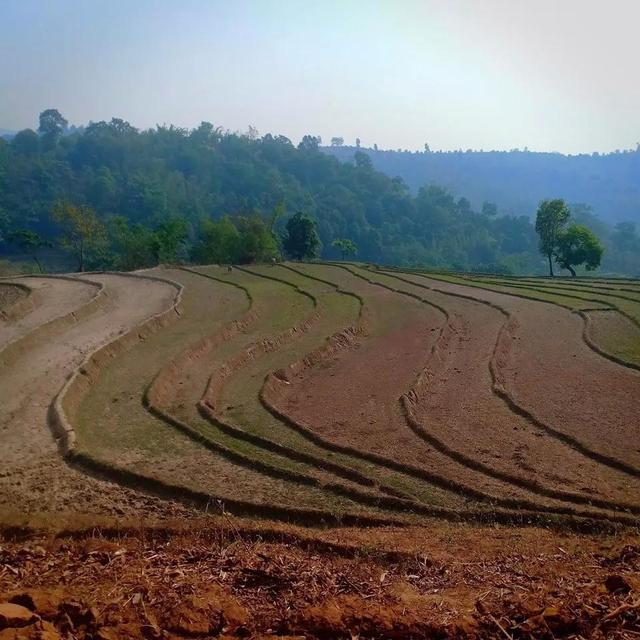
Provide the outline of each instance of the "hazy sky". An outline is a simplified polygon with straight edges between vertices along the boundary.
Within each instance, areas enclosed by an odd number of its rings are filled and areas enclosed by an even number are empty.
[[[364,146],[376,144],[383,148],[421,148],[426,140],[434,148],[508,149],[513,147],[574,152],[634,147],[640,139],[640,0],[172,0],[0,0],[0,128],[16,129],[36,126],[39,111],[54,106],[73,124],[119,116],[142,128],[164,123],[192,128],[204,119],[228,129],[245,131],[250,124],[262,132],[282,133],[296,141],[305,133],[344,137],[348,144],[360,137]]]

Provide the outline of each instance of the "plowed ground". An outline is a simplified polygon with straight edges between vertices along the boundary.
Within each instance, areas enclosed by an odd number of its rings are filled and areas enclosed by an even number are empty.
[[[635,281],[510,278],[392,271],[352,263],[238,267],[161,268],[132,275],[91,274],[81,278],[27,278],[33,304],[0,324],[0,512],[0,638],[146,638],[295,636],[312,638],[579,637],[636,637],[640,632],[638,520],[640,516],[640,283]],[[20,303],[27,291],[2,284],[2,309]]]

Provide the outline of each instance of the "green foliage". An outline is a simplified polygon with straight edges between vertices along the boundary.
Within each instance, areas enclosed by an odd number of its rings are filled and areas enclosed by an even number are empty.
[[[113,269],[127,271],[154,266],[157,262],[155,252],[156,239],[152,230],[140,224],[130,225],[128,220],[122,216],[114,216],[109,221],[108,228],[110,265]]]
[[[546,200],[541,202],[538,208],[536,217],[535,228],[539,236],[539,249],[541,254],[547,257],[549,266],[550,276],[554,276],[552,262],[552,258],[557,247],[559,239],[563,229],[570,217],[570,212],[564,201],[560,199]]]
[[[16,244],[23,253],[27,254],[33,259],[42,274],[44,271],[39,256],[39,250],[43,248],[52,246],[50,242],[41,238],[39,234],[29,229],[20,229],[10,233],[8,237],[9,242]]]
[[[240,235],[238,230],[228,215],[217,221],[203,220],[200,236],[201,240],[195,246],[193,252],[193,258],[197,263],[208,264],[230,264],[236,262],[239,255]]]
[[[262,218],[258,214],[247,216],[238,216],[234,218],[227,216],[218,221],[204,220],[200,232],[200,241],[195,245],[192,257],[197,263],[235,264],[243,264],[255,262],[267,262],[279,256],[276,240]]]
[[[331,246],[339,250],[341,254],[342,259],[345,260],[349,257],[357,256],[357,248],[354,242],[349,239],[344,239],[340,238],[334,240],[331,244]]]
[[[306,135],[298,148],[281,135],[237,135],[205,122],[192,130],[164,126],[141,132],[122,119],[91,123],[85,129],[69,131],[61,115],[43,113],[41,137],[29,129],[17,134],[10,143],[0,142],[0,219],[0,234],[28,228],[49,241],[61,235],[61,224],[49,215],[56,202],[64,200],[89,206],[109,228],[108,250],[92,250],[89,263],[93,266],[149,266],[159,261],[176,262],[191,256],[201,262],[233,262],[268,259],[277,254],[288,212],[304,211],[316,221],[318,242],[312,255],[337,256],[332,240],[348,237],[357,247],[360,260],[408,266],[456,267],[470,271],[484,265],[534,273],[541,268],[537,254],[535,229],[527,216],[504,216],[491,206],[477,213],[470,202],[435,186],[425,186],[412,195],[403,181],[375,171],[363,149],[343,163],[319,150],[320,138]],[[614,269],[631,268],[639,261],[632,251],[620,252],[609,249],[604,258]],[[265,223],[272,240],[263,235],[262,226],[232,218],[235,232],[213,228],[231,212],[250,219],[255,213]],[[241,230],[246,250],[225,248]],[[126,220],[126,224],[109,222],[118,217]],[[44,140],[49,134],[55,138],[55,145]],[[607,241],[593,225],[580,219]],[[1,245],[0,250],[8,253],[12,247]],[[221,248],[216,235],[224,236]]]
[[[6,277],[20,274],[31,273],[35,273],[36,267],[31,263],[27,263],[5,260],[0,260],[0,277]]]
[[[596,270],[600,265],[604,249],[601,243],[594,233],[584,225],[572,224],[567,229],[560,232],[555,253],[556,261],[561,267],[570,271],[573,276],[577,275],[573,267],[584,264],[587,271]]]
[[[318,257],[320,252],[321,244],[317,231],[316,221],[306,213],[298,212],[288,220],[286,227],[286,233],[283,239],[283,246],[288,256],[297,260],[310,260]]]
[[[36,154],[39,150],[40,146],[40,140],[38,134],[34,131],[30,129],[26,129],[17,133],[11,141],[11,148],[19,155],[23,155],[27,156]]]
[[[61,246],[73,255],[77,263],[77,270],[82,273],[88,265],[93,266],[94,261],[98,261],[106,248],[107,235],[104,225],[98,218],[95,211],[87,205],[76,205],[67,201],[60,201],[55,204],[52,215],[53,219],[60,225],[61,233],[59,240]]]
[[[62,135],[68,124],[67,120],[63,118],[57,109],[48,109],[40,113],[39,120],[39,126],[38,130],[42,137],[45,146],[50,148],[54,146]]]
[[[188,228],[187,221],[183,218],[174,217],[158,225],[154,231],[152,244],[154,257],[156,264],[165,263],[173,263],[178,262],[181,256],[181,251],[184,247],[188,236]]]

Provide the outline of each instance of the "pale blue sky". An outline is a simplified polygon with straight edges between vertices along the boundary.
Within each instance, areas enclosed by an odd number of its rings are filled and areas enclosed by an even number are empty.
[[[639,30],[640,0],[392,0],[229,0],[0,0],[0,128],[35,127],[40,110],[56,106],[74,125],[118,116],[141,128],[163,123],[191,127],[205,119],[225,128],[244,131],[251,124],[261,132],[283,133],[296,141],[305,133],[344,137],[349,144],[359,136],[366,147],[376,142],[381,148],[421,148],[426,140],[434,148],[523,148],[576,152],[634,147],[640,136]]]

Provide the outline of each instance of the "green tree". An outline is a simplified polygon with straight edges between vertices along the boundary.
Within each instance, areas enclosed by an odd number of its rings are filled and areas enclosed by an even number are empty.
[[[369,155],[361,151],[356,151],[354,155],[354,159],[356,167],[362,169],[373,170],[373,164]]]
[[[287,254],[292,258],[297,260],[310,259],[318,257],[321,245],[317,230],[316,220],[307,214],[302,212],[298,212],[288,220],[286,227],[286,231],[283,241],[283,246]]]
[[[535,226],[536,231],[539,236],[539,249],[541,254],[547,257],[549,268],[549,275],[553,278],[553,257],[557,247],[560,235],[570,216],[570,212],[563,199],[555,199],[542,201],[538,207]]]
[[[192,255],[195,261],[202,264],[231,264],[239,262],[240,252],[240,233],[228,215],[218,221],[204,220],[201,225],[200,238],[194,247]]]
[[[46,146],[51,147],[55,145],[67,127],[68,122],[60,113],[57,109],[48,109],[40,113],[39,120],[39,125],[38,132],[41,134]]]
[[[180,250],[184,247],[188,234],[188,225],[186,219],[179,217],[174,217],[162,223],[155,228],[152,246],[156,264],[165,263],[174,263],[178,261]]]
[[[112,267],[118,270],[127,271],[151,266],[156,263],[154,249],[155,235],[151,229],[140,224],[130,225],[127,219],[122,216],[115,216],[109,220],[108,230],[110,243],[109,248],[109,256]]]
[[[572,224],[565,230],[561,231],[558,239],[555,256],[557,263],[563,268],[569,270],[572,276],[576,276],[575,266],[584,264],[587,271],[596,270],[600,265],[604,249],[596,235],[584,225]]]
[[[75,257],[77,264],[77,269],[80,273],[85,270],[87,263],[97,258],[105,248],[107,238],[106,229],[92,208],[86,205],[76,205],[67,201],[60,201],[55,204],[52,217],[61,227],[60,245]]]
[[[237,219],[236,225],[238,229],[240,238],[239,246],[240,250],[239,263],[244,263],[267,262],[279,256],[279,253],[277,241],[263,220],[258,214],[248,216],[242,216]]]
[[[37,233],[28,229],[21,229],[10,233],[7,238],[9,242],[17,245],[23,253],[30,256],[34,261],[39,269],[40,273],[45,273],[39,258],[39,253],[40,249],[51,246],[51,242],[44,239]]]
[[[38,152],[40,145],[40,140],[37,133],[31,129],[26,129],[18,132],[11,141],[12,148],[15,149],[18,154],[23,155],[33,155]]]
[[[317,151],[322,141],[321,136],[313,136],[308,134],[304,135],[301,141],[298,146],[299,150],[313,151]]]
[[[342,259],[345,260],[349,257],[357,256],[357,248],[355,244],[352,240],[348,239],[338,238],[332,242],[331,246],[339,250],[341,254]]]

